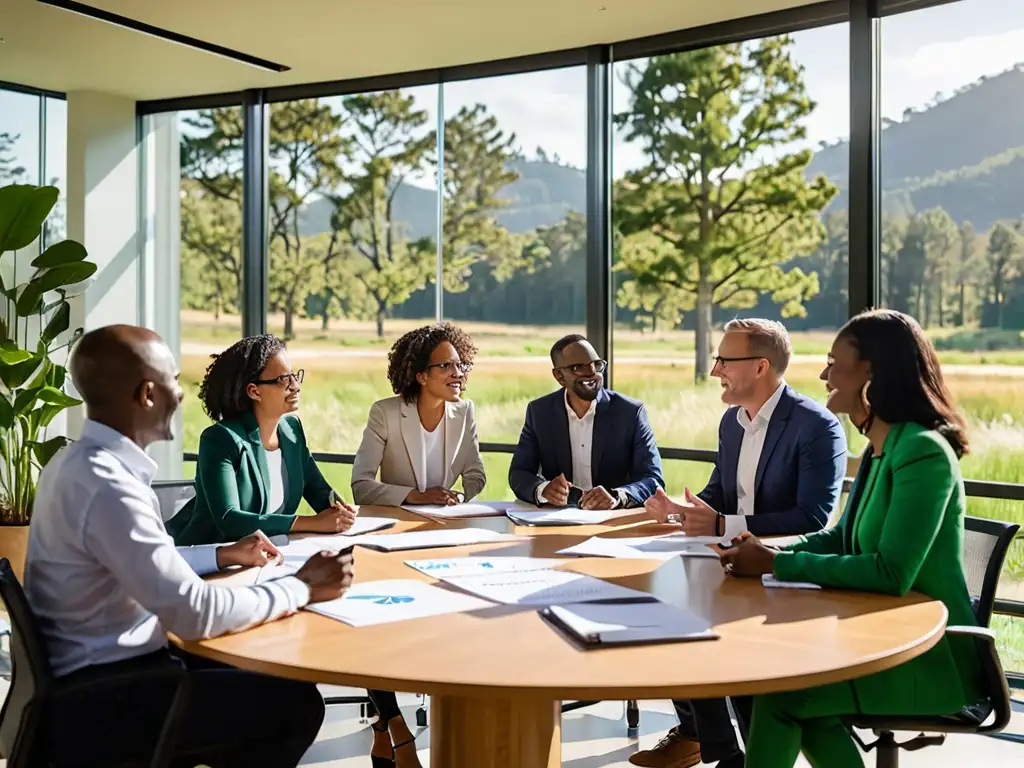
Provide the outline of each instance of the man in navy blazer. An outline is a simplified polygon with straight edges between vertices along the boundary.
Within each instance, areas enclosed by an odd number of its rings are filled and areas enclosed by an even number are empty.
[[[723,401],[730,406],[720,422],[717,457],[708,485],[696,496],[686,488],[684,504],[677,504],[660,491],[645,504],[650,514],[660,521],[678,520],[687,535],[736,537],[746,530],[757,536],[805,534],[823,529],[838,502],[846,467],[847,447],[845,434],[837,418],[823,406],[788,387],[783,378],[792,353],[788,333],[779,322],[751,319],[727,323],[711,375],[721,380]],[[679,768],[717,761],[722,768],[744,765],[724,699],[695,702],[675,701],[681,724],[652,750],[633,754],[631,763],[650,768]],[[748,700],[732,700],[742,727],[749,721]]]
[[[584,491],[578,505],[585,509],[608,509],[640,506],[664,484],[660,457],[644,406],[640,402],[603,388],[603,374],[607,366],[584,336],[573,334],[560,339],[551,349],[553,374],[561,389],[529,403],[522,432],[510,466],[509,483],[518,498],[532,504],[565,505],[572,486]]]

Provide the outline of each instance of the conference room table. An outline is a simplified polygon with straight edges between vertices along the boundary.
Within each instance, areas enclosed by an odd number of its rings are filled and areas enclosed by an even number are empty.
[[[710,620],[718,640],[583,650],[545,622],[534,608],[498,605],[476,611],[358,628],[308,611],[245,632],[181,645],[191,653],[243,669],[309,682],[430,694],[430,763],[433,768],[550,768],[561,765],[560,702],[570,700],[613,700],[723,697],[798,689],[851,679],[896,666],[929,650],[943,634],[947,616],[943,604],[915,593],[900,597],[836,590],[766,589],[759,580],[727,577],[716,558],[678,557],[668,561],[572,557],[562,567],[641,590]],[[592,536],[637,536],[671,532],[673,528],[650,522],[641,512],[627,510],[601,526],[521,527],[502,517],[448,520],[447,527],[471,526],[528,536],[524,541],[391,553],[355,549],[356,582],[398,578],[435,581],[403,563],[410,559],[467,555],[559,557],[555,552]],[[440,524],[401,509],[363,506],[360,514],[396,518],[395,532],[438,528]]]

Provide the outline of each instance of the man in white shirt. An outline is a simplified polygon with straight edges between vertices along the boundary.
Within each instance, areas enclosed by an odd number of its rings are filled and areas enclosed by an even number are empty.
[[[734,537],[747,530],[759,537],[811,533],[824,527],[838,500],[845,471],[847,447],[844,432],[836,417],[823,406],[789,388],[783,378],[791,357],[791,340],[780,322],[758,319],[733,320],[726,325],[711,374],[721,381],[723,401],[730,406],[720,422],[717,459],[707,486],[697,496],[686,488],[684,504],[671,501],[661,490],[645,504],[650,515],[663,523],[674,519],[688,535]],[[681,768],[719,761],[720,768],[742,767],[743,761],[724,699],[675,703],[682,725],[668,734],[654,749],[633,754],[631,763],[649,768]],[[742,728],[749,722],[749,699],[732,699]]]
[[[608,365],[582,335],[574,334],[560,339],[551,349],[553,376],[560,386],[559,390],[529,403],[521,435],[510,466],[509,483],[518,498],[531,504],[565,506],[570,502],[570,493],[580,508],[600,510],[641,506],[663,483],[660,455],[642,403],[604,388],[603,374]]]
[[[144,452],[150,443],[171,438],[172,418],[182,398],[174,357],[158,335],[141,328],[114,325],[85,334],[74,348],[70,368],[72,379],[85,403],[88,417],[81,439],[56,455],[40,475],[26,562],[26,595],[39,623],[54,674],[68,682],[91,676],[169,666],[188,667],[193,682],[190,703],[177,744],[174,765],[294,767],[316,736],[324,715],[323,702],[315,686],[230,669],[169,651],[166,632],[191,640],[235,632],[294,613],[308,603],[339,597],[352,581],[352,554],[322,553],[311,558],[296,574],[253,587],[222,588],[200,578],[223,567],[264,565],[280,554],[267,538],[260,533],[231,545],[177,549],[164,528],[151,482],[157,466]],[[45,714],[44,752],[32,761],[49,765],[111,765],[149,759],[174,691],[150,684],[64,698]]]

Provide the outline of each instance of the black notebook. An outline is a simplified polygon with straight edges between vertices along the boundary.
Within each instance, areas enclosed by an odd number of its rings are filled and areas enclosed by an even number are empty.
[[[718,639],[708,622],[688,611],[659,601],[619,601],[600,603],[585,603],[547,607],[538,612],[546,621],[585,649],[642,644],[669,643]]]

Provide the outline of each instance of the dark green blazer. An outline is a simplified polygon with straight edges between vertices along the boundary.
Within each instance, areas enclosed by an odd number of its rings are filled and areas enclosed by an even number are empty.
[[[240,419],[223,421],[208,428],[201,434],[196,479],[196,497],[183,507],[166,525],[177,546],[230,542],[260,530],[269,536],[288,533],[301,500],[305,499],[315,512],[329,508],[331,488],[320,472],[308,449],[301,423],[296,416],[284,416],[277,429],[283,465],[287,474],[285,503],[280,513],[268,513],[269,470],[256,419],[250,412]]]
[[[901,595],[913,590],[945,603],[949,625],[977,625],[961,562],[964,533],[965,491],[957,459],[945,438],[912,422],[892,426],[880,456],[864,460],[842,518],[834,528],[812,535],[775,558],[774,572],[779,579],[814,582],[826,586]],[[971,639],[945,637],[926,653],[896,668],[852,681],[863,714],[913,715],[957,712],[984,697],[978,653]]]

